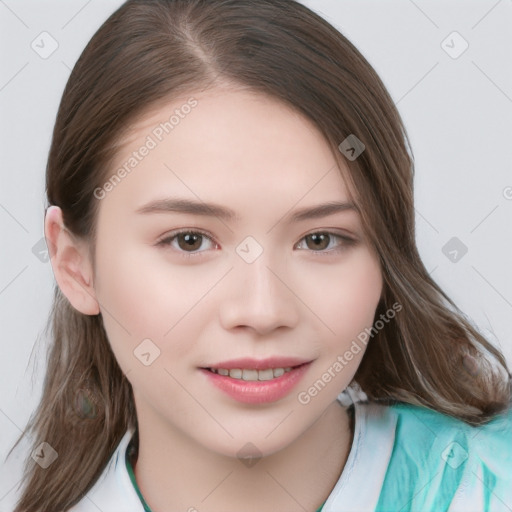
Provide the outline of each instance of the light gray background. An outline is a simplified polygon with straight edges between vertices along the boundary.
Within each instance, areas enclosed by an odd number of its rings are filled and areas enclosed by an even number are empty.
[[[512,12],[512,0],[447,1],[417,0],[308,0],[304,2],[340,29],[360,50],[379,73],[397,105],[410,136],[416,162],[415,190],[417,218],[417,242],[427,269],[448,294],[504,352],[512,364],[512,218]],[[44,352],[36,347],[49,311],[54,277],[49,262],[42,262],[32,251],[43,235],[44,173],[52,129],[60,97],[72,66],[90,37],[121,1],[90,0],[32,1],[0,0],[0,142],[1,146],[0,230],[1,234],[0,287],[1,333],[0,455],[2,462],[9,448],[23,428],[40,395]],[[20,450],[0,472],[0,511],[9,511],[14,494],[13,487],[19,480]],[[450,261],[441,249],[455,236],[469,249],[457,262]],[[49,36],[39,36],[45,30],[59,43],[55,52],[43,60],[30,45],[39,45],[39,52],[51,49]],[[465,42],[451,33],[457,31],[470,47],[457,57]],[[34,363],[39,370],[32,378]]]

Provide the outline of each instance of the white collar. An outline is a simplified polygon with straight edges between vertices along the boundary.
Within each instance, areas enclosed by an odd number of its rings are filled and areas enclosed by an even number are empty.
[[[377,505],[394,445],[397,416],[395,412],[388,407],[374,403],[354,401],[355,412],[354,435],[351,449],[341,475],[333,490],[325,502],[322,512],[352,512],[356,510],[375,510]]]
[[[132,484],[126,465],[126,450],[135,430],[131,429],[125,433],[99,479],[82,500],[68,512],[144,512],[144,509],[136,492]]]

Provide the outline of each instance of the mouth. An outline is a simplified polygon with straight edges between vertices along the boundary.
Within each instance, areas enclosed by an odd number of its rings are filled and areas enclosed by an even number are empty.
[[[241,359],[217,364],[213,366],[199,368],[209,383],[236,401],[248,404],[264,404],[278,401],[289,395],[306,373],[311,365],[312,361],[299,360],[295,358],[273,358],[265,360]]]

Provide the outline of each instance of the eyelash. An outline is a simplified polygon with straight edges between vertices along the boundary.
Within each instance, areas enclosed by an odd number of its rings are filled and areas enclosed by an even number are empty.
[[[333,253],[337,253],[347,248],[356,244],[356,240],[347,236],[327,231],[313,231],[303,236],[297,245],[308,237],[308,236],[322,234],[339,239],[343,242],[337,248],[333,249],[316,251],[311,249],[298,249],[300,250],[304,250],[323,256],[330,255]],[[211,234],[200,230],[183,229],[183,230],[174,231],[158,241],[157,241],[156,245],[162,247],[171,246],[172,241],[176,239],[181,234],[190,234],[199,235],[208,239],[215,245],[219,245]],[[199,256],[205,251],[196,251],[190,252],[179,249],[176,249],[181,256],[185,258],[191,258]]]

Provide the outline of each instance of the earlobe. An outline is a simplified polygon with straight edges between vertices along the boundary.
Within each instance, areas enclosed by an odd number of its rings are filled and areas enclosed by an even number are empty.
[[[85,242],[77,240],[64,226],[61,209],[56,206],[50,206],[46,211],[44,227],[46,241],[53,270],[58,286],[74,308],[85,315],[96,315],[100,313],[99,304],[97,300],[92,278],[93,274],[87,246]]]

